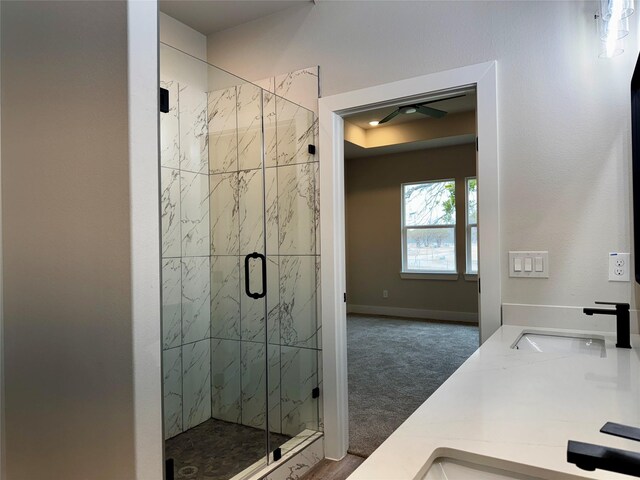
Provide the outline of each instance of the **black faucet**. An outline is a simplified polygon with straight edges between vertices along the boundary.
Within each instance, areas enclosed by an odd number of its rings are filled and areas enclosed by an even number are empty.
[[[580,442],[569,440],[567,448],[567,461],[574,464],[579,468],[584,470],[591,471],[598,469],[639,477],[640,477],[640,453]],[[601,428],[600,432],[633,440],[640,441],[640,428],[637,428],[610,422],[608,422]]]
[[[616,330],[617,332],[617,340],[616,347],[631,349],[630,338],[630,306],[628,303],[600,302],[596,301],[595,304],[602,305],[615,305],[615,309],[584,308],[583,313],[587,315],[599,314],[610,315],[615,315],[617,322]]]

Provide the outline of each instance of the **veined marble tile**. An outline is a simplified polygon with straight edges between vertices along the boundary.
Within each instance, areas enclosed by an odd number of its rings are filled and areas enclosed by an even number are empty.
[[[240,297],[241,293],[240,276],[240,267],[239,256],[211,256],[211,336],[215,338],[231,339],[240,340]]]
[[[279,304],[280,300],[279,281],[279,260],[277,256],[267,256],[267,294],[264,298],[254,299],[245,294],[245,280],[244,257],[240,257],[240,284],[241,292],[240,296],[241,340],[260,342],[265,342],[265,327],[264,323],[265,309],[265,298],[268,318],[268,337],[270,343],[278,344],[280,336],[280,309]],[[250,259],[250,286],[251,292],[262,292],[262,268],[260,260]]]
[[[239,190],[239,178],[238,173],[229,173],[225,174],[214,174],[210,176],[210,218],[211,240],[211,254],[216,255],[239,255],[239,249]]]
[[[297,346],[309,348],[317,348],[317,333],[318,329],[316,301],[316,260],[314,256],[280,256],[280,328],[282,345]]]
[[[319,165],[318,161],[313,163],[314,173],[314,184],[315,198],[314,210],[315,240],[315,252],[319,255],[321,251],[320,246],[321,245],[320,240],[321,233],[320,232],[320,178]]]
[[[316,304],[317,338],[317,348],[322,350],[322,304],[321,300],[322,296],[321,291],[321,256],[317,254],[315,258],[316,272]]]
[[[267,324],[268,332],[268,341],[272,344],[280,344],[280,307],[279,268],[279,257],[267,255],[267,304],[268,320]]]
[[[262,90],[258,87],[250,83],[247,83],[237,86],[237,118],[238,140],[238,166],[239,170],[245,170],[261,168],[262,164]]]
[[[318,386],[320,390],[320,395],[318,399],[318,426],[317,430],[323,433],[324,429],[324,394],[323,373],[322,350],[318,350],[317,353],[318,377]]]
[[[264,343],[258,343],[242,341],[241,346],[242,412],[242,424],[258,428],[266,428],[266,355]]]
[[[308,153],[308,144],[315,144],[314,116],[313,112],[280,97],[276,97],[276,112],[277,126],[276,130],[277,138],[277,160],[278,166],[310,162],[314,161],[314,156]]]
[[[317,115],[319,91],[319,66],[299,70],[275,77],[275,94],[304,107],[312,111]]]
[[[265,157],[265,167],[273,167],[277,166],[277,129],[276,106],[276,96],[266,91],[263,91],[263,121],[264,135]]]
[[[236,111],[237,107],[236,86],[223,90],[208,93],[208,119],[209,141],[210,173],[219,173],[237,171],[238,167],[237,158],[238,144]]]
[[[268,78],[260,80],[256,82],[253,82],[254,84],[268,92],[273,93],[275,92],[275,77],[268,77]]]
[[[165,439],[175,436],[183,431],[182,414],[182,376],[181,353],[181,348],[179,347],[163,351],[162,359],[163,363],[163,393],[164,401],[163,408],[165,432]]]
[[[196,174],[188,172],[181,172],[181,216],[182,256],[200,256],[209,255],[209,180],[208,175]]]
[[[211,418],[211,371],[210,340],[207,339],[182,346],[183,370],[183,425],[185,430],[193,427]]]
[[[266,203],[266,246],[268,255],[278,255],[279,251],[278,216],[278,168],[266,168],[265,173]]]
[[[241,339],[245,341],[261,342],[265,342],[265,325],[264,323],[266,298],[255,299],[248,296],[245,291],[245,257],[240,257],[240,285],[241,289],[240,300],[240,311]],[[262,268],[261,261],[257,259],[250,259],[249,267],[250,280],[249,285],[251,292],[262,292],[263,288],[262,281]],[[269,284],[267,284],[267,293],[269,293]],[[269,278],[269,267],[267,273]]]
[[[161,81],[159,85],[169,91],[169,111],[165,113],[160,113],[161,149],[161,166],[177,169],[180,167],[179,134],[179,118],[178,95],[178,83],[175,81]]]
[[[243,256],[253,252],[264,252],[264,216],[263,207],[264,203],[262,170],[249,170],[239,172],[239,201],[240,243],[240,255]]]
[[[233,340],[211,339],[212,403],[212,417],[235,423],[241,423],[241,362],[240,341]]]
[[[282,167],[278,167],[278,203],[279,251],[279,255],[315,254],[315,210],[314,163],[305,164]]]
[[[210,337],[210,272],[209,257],[182,258],[182,343],[184,344],[204,339]]]
[[[264,480],[299,480],[314,466],[324,458],[324,453],[323,440],[321,437],[292,458],[287,461],[281,466],[264,478]]]
[[[280,361],[281,355],[281,349],[280,345],[276,345],[268,344],[269,361],[268,398],[269,420],[269,431],[273,433],[282,433],[281,416],[281,365]]]
[[[318,386],[317,350],[282,346],[281,355],[282,368],[281,373],[282,405],[282,424],[283,434],[294,436],[306,429],[317,430],[318,426],[318,401],[312,397],[312,389]]]
[[[173,348],[181,345],[181,310],[182,306],[181,271],[181,263],[180,259],[164,259],[162,262],[162,320],[163,342],[163,349]]]
[[[207,128],[207,94],[189,85],[180,84],[179,97],[180,154],[180,170],[201,173],[207,173],[209,167],[208,163],[209,139]]]
[[[180,184],[180,174],[178,170],[167,168],[161,168],[161,205],[162,243],[162,257],[180,257],[181,253],[181,238],[180,205],[181,201]]]

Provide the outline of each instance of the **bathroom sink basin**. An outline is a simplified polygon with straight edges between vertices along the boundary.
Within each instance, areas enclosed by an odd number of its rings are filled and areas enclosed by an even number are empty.
[[[543,477],[533,476],[518,473],[500,468],[496,468],[477,463],[466,462],[452,458],[444,457],[440,457],[435,460],[425,475],[420,480],[547,480]]]
[[[523,332],[514,344],[512,348],[528,352],[563,353],[578,354],[602,358],[606,357],[606,352],[604,340],[601,336],[593,335],[568,334],[537,332]]]

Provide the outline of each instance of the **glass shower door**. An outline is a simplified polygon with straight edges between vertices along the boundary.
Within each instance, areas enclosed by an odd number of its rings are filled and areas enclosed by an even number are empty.
[[[270,450],[276,457],[283,455],[319,430],[319,347],[317,274],[319,269],[318,244],[318,204],[317,187],[318,167],[315,154],[315,120],[312,112],[277,95],[263,91],[265,161],[267,256],[269,269],[273,272],[269,279],[267,335],[268,339],[270,388],[268,402],[270,441]]]
[[[161,47],[161,85],[169,96],[169,112],[161,113],[162,245],[163,307],[163,384],[166,457],[174,459],[176,477],[228,479],[258,471],[322,428],[319,407],[321,399],[319,300],[318,163],[314,153],[316,123],[312,112],[163,43]]]
[[[227,461],[236,463],[233,474],[244,472],[248,474],[266,465],[268,444],[267,425],[267,395],[268,383],[266,330],[265,323],[269,285],[265,241],[265,219],[262,107],[261,88],[246,82],[238,82],[230,86],[209,91],[209,133],[212,284],[212,417],[230,423],[236,436],[225,443]]]

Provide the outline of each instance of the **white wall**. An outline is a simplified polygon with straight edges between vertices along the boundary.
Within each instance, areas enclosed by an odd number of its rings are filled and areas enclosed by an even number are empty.
[[[207,61],[207,40],[205,36],[193,29],[173,18],[161,12],[159,13],[160,26],[160,41],[191,55],[201,60]]]
[[[631,283],[610,283],[607,279],[607,252],[630,250],[630,131],[629,83],[638,52],[636,36],[639,13],[631,16],[632,32],[626,41],[627,50],[622,56],[609,60],[598,59],[594,14],[597,2],[479,2],[321,1],[317,5],[293,8],[208,37],[208,61],[247,78],[261,78],[282,71],[289,71],[311,63],[320,65],[323,96],[495,59],[498,63],[499,137],[503,263],[502,302],[553,305],[584,305],[596,300],[633,300],[634,289]],[[507,271],[507,250],[549,250],[550,276],[549,280],[509,279]]]
[[[156,479],[161,477],[162,459],[160,401],[158,176],[157,159],[157,23],[155,4],[100,1],[58,2],[2,2],[2,227],[5,402],[5,470],[3,477],[12,480],[39,478],[91,479]]]

